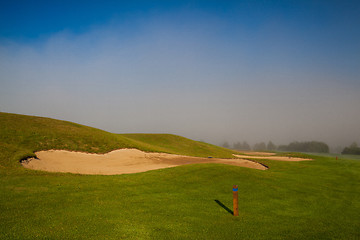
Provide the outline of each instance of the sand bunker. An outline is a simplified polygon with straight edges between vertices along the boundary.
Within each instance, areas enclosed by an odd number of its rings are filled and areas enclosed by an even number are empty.
[[[244,155],[259,156],[272,156],[277,154],[275,153],[267,152],[263,152],[247,151],[237,151],[240,153]]]
[[[37,158],[32,158],[22,162],[22,165],[27,168],[52,172],[64,172],[84,174],[93,174],[108,175],[143,172],[156,169],[173,167],[186,164],[205,163],[219,163],[258,169],[263,170],[268,169],[263,165],[253,161],[242,159],[229,159],[207,158],[193,157],[170,154],[162,153],[148,153],[135,149],[120,149],[104,154],[93,154],[60,150],[41,151],[36,153]]]
[[[278,156],[262,156],[244,155],[238,155],[234,154],[235,157],[241,158],[258,159],[279,160],[277,161],[309,161],[313,159],[299,158],[294,157]]]

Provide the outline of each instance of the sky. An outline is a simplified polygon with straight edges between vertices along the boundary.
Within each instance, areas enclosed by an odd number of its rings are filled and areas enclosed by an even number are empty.
[[[251,144],[272,141],[276,144],[287,144],[292,141],[323,141],[333,147],[350,145],[353,141],[360,142],[360,1],[340,0],[323,0],[301,1],[289,0],[259,1],[254,0],[234,1],[136,1],[14,1],[0,1],[0,111],[48,117],[80,123],[115,133],[170,133],[212,143],[246,141]]]

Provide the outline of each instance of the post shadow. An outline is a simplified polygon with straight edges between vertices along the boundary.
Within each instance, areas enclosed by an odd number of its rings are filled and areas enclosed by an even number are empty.
[[[214,200],[214,201],[229,213],[232,215],[233,215],[233,211],[227,207],[221,202],[218,200]]]

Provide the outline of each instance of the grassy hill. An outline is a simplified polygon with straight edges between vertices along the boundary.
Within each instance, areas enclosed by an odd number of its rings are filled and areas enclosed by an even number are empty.
[[[18,160],[29,156],[33,156],[34,151],[53,149],[62,149],[95,153],[102,153],[121,148],[135,148],[146,151],[155,152],[164,152],[178,154],[184,154],[194,156],[201,156],[205,157],[210,156],[232,158],[232,151],[223,148],[208,144],[191,140],[183,137],[167,134],[115,134],[94,128],[70,122],[47,118],[6,113],[0,113],[0,168],[11,167],[19,167]]]
[[[137,142],[141,147],[150,149],[151,151],[162,152],[194,156],[206,157],[210,156],[217,157],[229,158],[233,158],[232,154],[237,152],[228,149],[212,145],[207,143],[195,141],[179,136],[168,134],[120,134],[122,136]]]
[[[314,156],[315,161],[295,162],[285,162],[260,160],[271,169],[264,171],[220,164],[196,164],[156,170],[143,173],[105,176],[41,172],[22,168],[18,161],[23,157],[33,154],[34,151],[53,148],[92,152],[106,152],[116,148],[133,147],[149,151],[162,151],[183,154],[209,156],[230,156],[232,151],[172,135],[126,134],[114,134],[73,123],[45,118],[0,113],[0,239],[360,239],[360,161],[348,159],[337,160],[333,157],[321,156]],[[235,217],[230,214],[232,207],[232,184],[239,185],[239,217]]]

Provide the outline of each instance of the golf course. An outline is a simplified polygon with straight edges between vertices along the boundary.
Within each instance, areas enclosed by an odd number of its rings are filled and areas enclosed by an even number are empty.
[[[0,112],[0,239],[360,239],[360,161],[356,159],[298,153],[276,153],[252,156],[247,154],[170,134],[116,134],[75,123],[47,118]],[[104,156],[91,163],[92,168],[104,161],[107,155],[117,151],[127,151],[138,155],[137,162],[131,162],[135,155],[127,155],[127,165],[131,165],[131,171],[115,173],[110,171],[82,172],[82,168],[90,166],[83,157],[82,164],[71,170],[57,171],[35,170],[23,166],[34,161],[43,161],[39,153],[57,152],[61,150],[68,154],[83,154]],[[238,185],[239,216],[233,216],[232,185]],[[142,159],[148,160],[142,170],[136,171],[136,164],[143,164]],[[147,167],[154,163],[160,167]],[[253,164],[260,167],[249,167]]]

